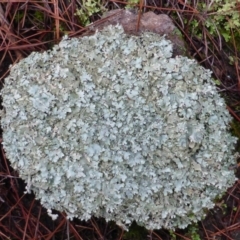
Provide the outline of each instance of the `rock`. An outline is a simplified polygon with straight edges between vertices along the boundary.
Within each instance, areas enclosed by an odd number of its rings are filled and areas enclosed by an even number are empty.
[[[186,55],[186,51],[185,44],[183,40],[181,32],[178,30],[169,16],[165,14],[160,14],[158,15],[152,12],[147,12],[142,15],[139,22],[139,27],[138,22],[139,15],[129,10],[118,9],[116,10],[112,10],[104,14],[101,20],[92,24],[89,28],[90,32],[88,32],[84,35],[88,35],[95,32],[97,28],[100,30],[104,27],[108,25],[115,25],[119,24],[122,25],[126,33],[138,35],[143,31],[150,31],[161,35],[165,34],[167,39],[171,40],[173,44],[173,56],[180,55]]]

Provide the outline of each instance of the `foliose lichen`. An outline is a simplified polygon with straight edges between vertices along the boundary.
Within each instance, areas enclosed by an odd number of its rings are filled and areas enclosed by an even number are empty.
[[[198,65],[196,61],[180,56],[172,58],[172,44],[162,36],[147,32],[138,37],[125,34],[121,26],[109,26],[94,35],[71,39],[65,38],[51,50],[43,53],[33,53],[12,67],[10,74],[5,80],[5,85],[1,93],[4,110],[2,111],[3,145],[13,168],[17,169],[21,177],[28,183],[27,187],[32,189],[45,208],[66,211],[69,218],[75,217],[87,221],[92,215],[110,220],[115,220],[118,224],[128,226],[133,220],[149,229],[170,228],[185,228],[189,223],[199,221],[204,215],[204,210],[214,207],[212,200],[235,181],[234,173],[227,168],[235,161],[233,154],[236,139],[228,133],[228,124],[231,118],[225,107],[224,101],[219,95],[211,79],[211,72]]]

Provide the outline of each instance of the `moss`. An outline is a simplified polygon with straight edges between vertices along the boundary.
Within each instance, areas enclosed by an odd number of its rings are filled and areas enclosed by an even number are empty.
[[[233,42],[235,42],[238,52],[240,49],[240,33],[239,29],[240,23],[240,14],[237,8],[237,1],[225,0],[223,4],[222,1],[217,0],[210,6],[200,2],[197,6],[197,10],[201,13],[201,17],[197,17],[189,22],[190,34],[197,37],[202,38],[202,29],[204,28],[214,37],[222,36],[227,43],[231,46],[233,46]]]
[[[175,53],[175,50],[177,54],[175,55],[180,55],[185,56],[191,58],[189,54],[188,53],[186,44],[183,38],[182,32],[177,28],[175,28],[173,32],[170,34],[168,36],[169,39],[176,44],[176,46],[174,50]]]
[[[240,122],[235,119],[231,122],[231,130],[232,134],[240,139]],[[237,149],[239,152],[240,148],[240,144],[237,145],[239,145]],[[240,106],[239,105],[236,109],[236,110],[240,110],[237,108],[240,108]]]
[[[201,240],[199,233],[199,228],[197,224],[194,224],[190,225],[187,229],[187,234],[185,236],[189,237],[191,240]]]
[[[34,18],[37,20],[42,21],[44,21],[44,13],[41,11],[36,11],[34,14]]]
[[[90,19],[94,14],[106,11],[105,7],[104,7],[102,2],[98,0],[84,0],[82,4],[81,8],[77,9],[75,15],[79,17],[80,20],[83,25],[84,26],[85,26],[91,23]]]
[[[24,15],[24,11],[18,11],[14,18],[14,20],[17,24],[18,23],[23,19]]]

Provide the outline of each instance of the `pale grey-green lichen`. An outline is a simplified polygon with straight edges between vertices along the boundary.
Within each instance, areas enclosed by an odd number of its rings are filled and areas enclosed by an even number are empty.
[[[1,93],[3,100],[2,124],[4,147],[13,167],[28,184],[46,208],[65,211],[69,218],[75,217],[87,220],[93,215],[103,217],[107,220],[115,220],[118,224],[129,225],[133,220],[149,229],[185,227],[192,221],[200,220],[204,215],[204,210],[214,207],[213,199],[232,185],[235,180],[234,173],[227,168],[235,161],[233,155],[235,139],[228,133],[228,124],[231,119],[226,109],[224,101],[219,95],[211,79],[211,72],[198,65],[195,61],[181,56],[172,58],[172,43],[156,34],[146,32],[139,36],[127,36],[121,27],[110,26],[92,36],[70,39],[65,38],[50,51],[42,53],[33,53],[12,67],[10,74],[5,80],[5,85]]]

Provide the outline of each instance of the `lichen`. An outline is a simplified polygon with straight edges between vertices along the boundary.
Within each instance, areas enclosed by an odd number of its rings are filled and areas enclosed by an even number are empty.
[[[66,211],[69,218],[75,217],[87,221],[92,215],[104,217],[107,221],[114,220],[118,224],[127,227],[133,220],[149,229],[170,228],[185,228],[189,223],[199,221],[204,215],[204,210],[214,207],[213,199],[235,181],[234,173],[227,168],[235,161],[233,154],[236,138],[231,136],[228,130],[228,124],[231,118],[225,107],[224,101],[218,94],[211,77],[211,72],[198,65],[196,61],[180,56],[172,58],[172,44],[162,36],[147,32],[139,36],[126,35],[120,26],[109,26],[94,35],[71,39],[65,38],[51,50],[43,53],[33,53],[12,67],[10,74],[5,80],[5,85],[1,93],[4,107],[1,122],[3,130],[3,146],[12,165],[26,182],[28,190],[32,189],[45,208]]]

